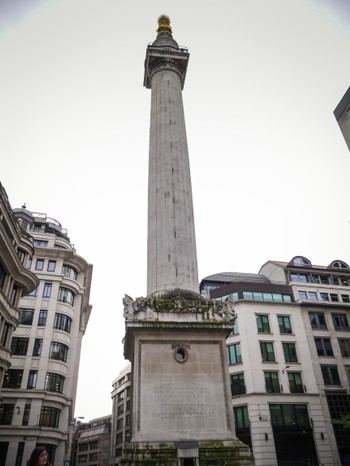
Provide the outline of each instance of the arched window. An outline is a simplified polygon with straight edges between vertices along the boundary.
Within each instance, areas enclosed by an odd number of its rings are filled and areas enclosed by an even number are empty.
[[[290,261],[289,265],[302,266],[310,266],[312,265],[310,261],[306,258],[302,256],[296,256]]]
[[[344,261],[339,260],[335,260],[330,264],[329,268],[344,269],[349,269],[349,265],[344,262]]]

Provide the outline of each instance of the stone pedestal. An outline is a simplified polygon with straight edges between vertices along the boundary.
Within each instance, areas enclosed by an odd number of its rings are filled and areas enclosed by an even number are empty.
[[[194,293],[175,290],[134,300],[128,297],[124,299],[126,326],[124,354],[133,364],[133,376],[132,438],[123,455],[123,464],[156,466],[243,465],[253,464],[249,449],[234,436],[233,415],[226,352],[226,338],[232,328],[235,316],[232,302],[209,301]]]
[[[202,442],[186,442],[164,443],[131,443],[128,447],[124,449],[122,463],[124,465],[143,466],[141,465],[154,466],[215,466],[252,466],[253,464],[249,448],[237,439],[232,441]]]

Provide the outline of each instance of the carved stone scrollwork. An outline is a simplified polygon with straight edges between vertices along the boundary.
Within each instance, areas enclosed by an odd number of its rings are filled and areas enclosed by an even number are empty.
[[[132,321],[145,319],[147,314],[148,319],[153,313],[155,317],[159,318],[159,314],[165,313],[186,314],[200,314],[203,320],[220,320],[226,323],[233,323],[236,316],[234,309],[234,303],[232,295],[223,302],[219,301],[202,299],[198,300],[194,299],[187,299],[181,296],[177,296],[172,298],[146,297],[139,297],[134,300],[126,294],[123,299],[124,309],[124,317],[126,321]]]

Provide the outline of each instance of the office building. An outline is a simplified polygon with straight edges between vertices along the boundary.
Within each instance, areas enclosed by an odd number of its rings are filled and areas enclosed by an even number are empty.
[[[119,374],[117,378],[113,381],[112,400],[112,419],[111,452],[111,464],[116,465],[120,464],[122,457],[123,449],[129,442],[131,438],[131,405],[132,401],[131,380],[131,364],[128,364]]]
[[[71,466],[76,466],[84,464],[84,466],[108,466],[109,462],[111,441],[111,415],[102,417],[91,420],[87,423],[78,420],[75,429],[72,452],[72,459]]]
[[[350,446],[350,431],[343,426],[333,423],[332,419],[339,419],[350,411],[350,327],[350,270],[348,265],[340,260],[335,260],[328,266],[315,266],[306,257],[296,256],[289,262],[269,261],[262,266],[258,274],[238,273],[220,273],[204,278],[200,286],[202,294],[214,300],[232,299],[237,318],[232,331],[227,340],[227,349],[232,399],[236,433],[241,440],[251,446],[256,466],[307,465],[339,466],[349,460]]]
[[[26,264],[27,269],[36,275],[39,282],[38,286],[26,296],[22,297],[19,303],[19,324],[11,339],[11,366],[5,373],[2,388],[3,399],[0,426],[0,453],[4,466],[24,466],[32,450],[38,445],[46,447],[51,461],[59,465],[71,459],[71,447],[74,430],[74,411],[82,338],[88,324],[91,308],[89,301],[92,271],[92,266],[78,255],[65,230],[60,223],[44,214],[32,212],[23,207],[13,211],[23,231],[32,236],[34,241],[34,254]]]

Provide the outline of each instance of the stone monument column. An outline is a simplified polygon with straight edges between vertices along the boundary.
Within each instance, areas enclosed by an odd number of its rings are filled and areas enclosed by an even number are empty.
[[[226,351],[226,338],[232,329],[235,317],[232,301],[220,302],[207,300],[199,294],[196,249],[190,173],[182,97],[182,93],[189,56],[187,49],[180,47],[172,37],[169,18],[163,15],[158,19],[157,39],[147,47],[145,66],[144,86],[152,89],[149,168],[148,259],[148,282],[147,297],[134,299],[124,295],[124,313],[126,329],[124,344],[124,355],[132,364],[132,430],[131,441],[123,451],[122,464],[130,466],[179,466],[224,465],[240,466],[252,464],[250,452],[234,435],[233,416]]]
[[[148,235],[147,294],[172,289],[184,289],[193,291],[198,293],[199,289],[191,181],[184,113],[182,94],[189,57],[188,49],[179,46],[172,36],[169,18],[163,15],[159,19],[157,39],[147,47],[145,65],[144,86],[151,89],[150,142],[149,149],[148,219]]]

